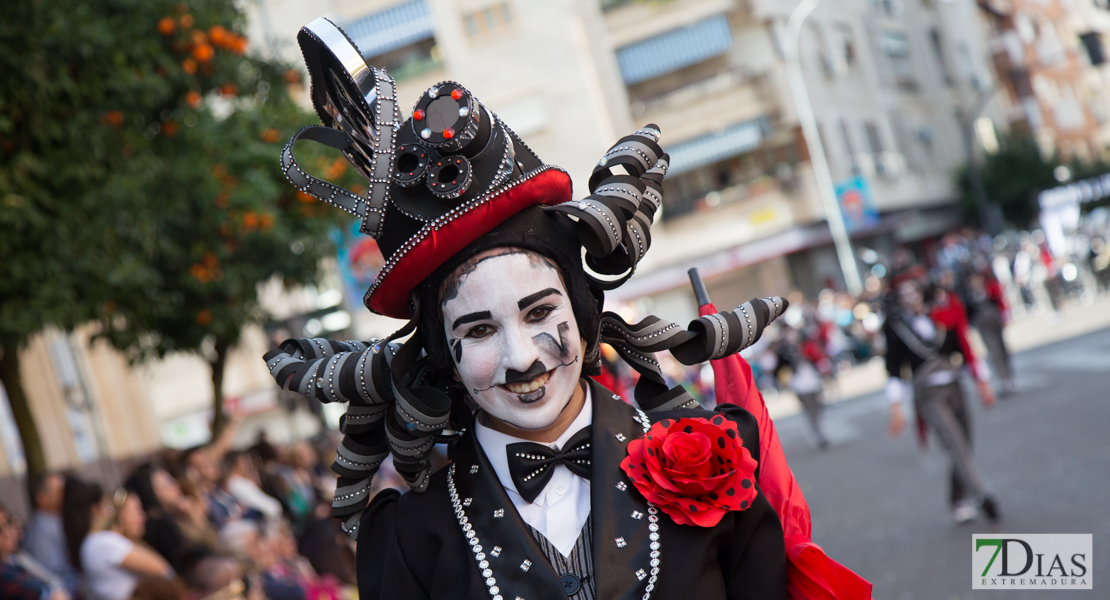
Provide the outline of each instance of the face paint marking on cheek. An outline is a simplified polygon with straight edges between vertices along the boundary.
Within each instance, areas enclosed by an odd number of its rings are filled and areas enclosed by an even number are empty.
[[[557,329],[559,336],[559,340],[557,343],[551,334],[546,332],[533,336],[533,340],[539,345],[545,346],[549,352],[558,356],[564,363],[569,356],[571,349],[567,341],[569,326],[567,322],[562,322],[558,324]]]
[[[461,362],[462,354],[462,349],[463,351],[461,340],[455,339],[449,341],[451,347],[453,359],[457,366]]]

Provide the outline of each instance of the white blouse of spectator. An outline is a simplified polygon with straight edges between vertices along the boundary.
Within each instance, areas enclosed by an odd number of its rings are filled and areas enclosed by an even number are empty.
[[[88,591],[93,600],[129,600],[138,582],[138,576],[120,566],[136,544],[120,534],[110,530],[89,533],[81,546],[80,557]]]

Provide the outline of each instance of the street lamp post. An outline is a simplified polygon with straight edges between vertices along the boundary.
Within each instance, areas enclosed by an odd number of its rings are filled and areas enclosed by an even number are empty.
[[[798,117],[808,149],[819,194],[834,243],[848,292],[855,296],[860,296],[863,290],[859,271],[834,188],[826,157],[817,127],[800,60],[800,35],[803,23],[808,16],[819,5],[819,0],[802,0],[790,15],[786,28],[784,50],[787,73]]]

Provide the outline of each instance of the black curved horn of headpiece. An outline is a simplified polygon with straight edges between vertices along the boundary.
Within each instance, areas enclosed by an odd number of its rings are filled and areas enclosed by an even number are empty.
[[[577,220],[581,240],[587,251],[586,266],[595,273],[587,273],[591,286],[603,290],[616,289],[634,274],[636,266],[650,247],[650,228],[662,203],[662,182],[667,170],[669,158],[658,144],[660,133],[657,125],[650,124],[617,142],[595,166],[589,181],[590,195],[581,200],[564,203],[548,209],[569,215]],[[625,173],[614,172],[614,167],[621,167]]]
[[[301,191],[360,217],[360,231],[376,238],[380,235],[390,192],[390,180],[395,164],[395,132],[402,120],[395,96],[395,82],[388,74],[367,64],[354,44],[339,27],[326,18],[320,18],[299,30],[298,39],[309,71],[313,104],[324,126],[308,126],[293,136],[281,153],[282,168],[290,182]],[[302,137],[341,150],[348,160],[369,182],[369,190],[366,198],[307,174],[293,156],[293,145]]]

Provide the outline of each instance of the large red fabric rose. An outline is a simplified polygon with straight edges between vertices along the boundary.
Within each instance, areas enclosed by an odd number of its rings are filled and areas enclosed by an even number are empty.
[[[747,509],[756,498],[755,479],[756,461],[743,445],[735,423],[719,414],[710,419],[702,418],[664,419],[652,426],[645,437],[631,441],[628,446],[628,456],[621,462],[621,467],[644,497],[670,516],[678,524],[712,527],[718,524],[726,512]]]

